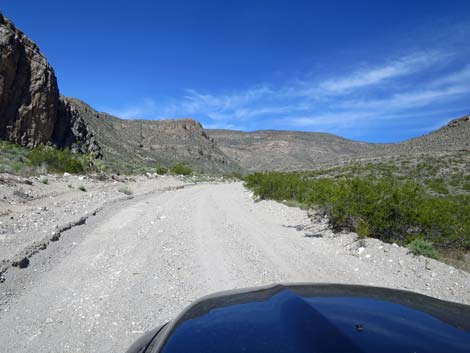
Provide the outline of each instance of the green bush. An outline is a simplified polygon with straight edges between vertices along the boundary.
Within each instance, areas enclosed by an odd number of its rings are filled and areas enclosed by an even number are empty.
[[[433,243],[428,241],[421,238],[417,238],[412,240],[412,241],[408,243],[408,247],[413,254],[418,255],[422,255],[430,258],[437,259],[439,258],[438,253],[436,249],[434,248]]]
[[[190,175],[193,173],[191,168],[182,164],[177,164],[173,167],[172,167],[170,171],[174,174],[179,175],[186,175],[184,176]]]
[[[370,236],[379,238],[385,241],[405,244],[411,239],[421,236],[439,247],[450,248],[470,249],[470,197],[459,195],[436,196],[427,193],[425,188],[415,181],[391,176],[386,177],[342,178],[335,179],[313,178],[308,174],[296,173],[271,173],[257,173],[245,177],[245,185],[253,191],[260,199],[292,200],[318,209],[329,217],[330,225],[337,230],[353,230],[361,236]]]
[[[431,191],[432,191],[439,194],[447,194],[450,192],[449,191],[443,179],[429,179],[425,182]]]
[[[167,174],[168,170],[167,168],[163,167],[159,166],[161,167],[157,167],[156,169],[156,173],[159,175],[163,175]]]
[[[52,172],[66,172],[75,174],[84,172],[85,168],[84,163],[81,157],[73,153],[67,149],[62,150],[50,147],[40,146],[30,151],[27,157],[32,166],[39,166],[46,165],[47,169]]]

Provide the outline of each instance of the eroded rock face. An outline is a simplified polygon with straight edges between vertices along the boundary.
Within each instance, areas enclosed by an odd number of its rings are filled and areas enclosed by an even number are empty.
[[[45,144],[51,139],[58,116],[58,109],[59,95],[57,82],[54,71],[40,51],[37,45],[33,42],[0,13],[0,138],[29,147]]]
[[[102,156],[101,149],[93,134],[83,116],[70,99],[62,96],[59,99],[58,118],[51,141],[57,146],[70,148],[73,152],[86,153],[90,153],[96,158],[101,158]]]

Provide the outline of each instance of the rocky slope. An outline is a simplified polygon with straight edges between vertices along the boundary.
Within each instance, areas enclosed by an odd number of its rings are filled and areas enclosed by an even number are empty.
[[[69,126],[64,126],[54,139],[61,145],[67,145],[71,143],[78,148],[92,152],[102,157],[105,163],[118,170],[122,168],[131,170],[139,167],[160,165],[169,167],[177,163],[182,163],[200,171],[226,173],[238,171],[239,167],[217,147],[213,139],[208,136],[199,122],[191,119],[163,120],[126,120],[96,111],[85,103],[73,98],[62,98],[67,114],[71,117]],[[79,145],[77,141],[83,141]]]
[[[454,119],[445,126],[435,131],[421,137],[410,139],[398,145],[398,149],[404,150],[408,149],[424,151],[435,150],[435,151],[448,150],[470,150],[470,115],[468,115],[458,119]]]
[[[351,157],[375,150],[375,145],[346,139],[331,134],[288,131],[274,131],[270,130],[250,132],[246,132],[226,130],[207,130],[208,134],[217,142],[223,152],[240,164],[243,168],[249,171],[278,170],[294,170],[309,169],[320,163],[347,157]]]
[[[331,134],[287,131],[264,131],[246,132],[226,130],[207,130],[208,134],[214,139],[224,153],[240,164],[243,169],[250,171],[279,170],[280,171],[312,169],[325,164],[337,164],[354,160],[381,160],[403,155],[407,156],[414,155],[442,153],[463,150],[470,150],[470,115],[452,121],[447,125],[429,134],[402,142],[393,144],[373,144],[349,140]]]

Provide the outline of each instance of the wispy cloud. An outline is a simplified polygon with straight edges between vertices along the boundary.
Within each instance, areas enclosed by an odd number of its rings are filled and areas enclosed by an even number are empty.
[[[437,62],[441,61],[448,56],[436,51],[426,53],[416,53],[398,59],[377,67],[365,68],[344,77],[334,78],[321,83],[320,88],[328,91],[340,93],[349,90],[383,83],[385,81],[422,71]]]
[[[415,116],[418,109],[430,115],[439,110],[444,114],[455,110],[452,104],[458,104],[460,108],[470,108],[470,87],[470,63],[452,63],[453,54],[432,50],[416,52],[370,65],[361,64],[358,68],[342,74],[332,72],[328,77],[317,80],[298,78],[280,85],[261,84],[244,90],[225,93],[202,92],[192,89],[187,89],[181,97],[159,105],[151,99],[144,99],[136,105],[110,112],[118,116],[129,118],[193,117],[202,120],[207,128],[255,129],[270,127],[302,129],[343,133],[349,129],[365,129],[370,122],[405,119]]]
[[[119,109],[103,109],[108,113],[115,116],[126,119],[154,119],[158,117],[155,114],[158,112],[158,106],[156,102],[151,98],[144,98],[132,104]]]

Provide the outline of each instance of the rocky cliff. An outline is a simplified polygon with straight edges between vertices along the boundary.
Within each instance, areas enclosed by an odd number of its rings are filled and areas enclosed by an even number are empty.
[[[197,170],[223,173],[236,171],[240,168],[228,158],[205,132],[199,122],[189,119],[164,121],[124,120],[97,111],[79,100],[60,96],[54,71],[40,51],[37,45],[0,13],[0,138],[28,147],[34,147],[40,144],[52,144],[62,147],[68,147],[77,152],[90,153],[116,170],[123,169],[130,171],[143,167],[159,165],[171,166],[177,163],[184,163]]]
[[[8,140],[25,146],[32,147],[42,143],[47,143],[52,137],[58,117],[59,91],[54,71],[40,51],[37,45],[33,42],[0,13],[0,138]]]

